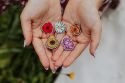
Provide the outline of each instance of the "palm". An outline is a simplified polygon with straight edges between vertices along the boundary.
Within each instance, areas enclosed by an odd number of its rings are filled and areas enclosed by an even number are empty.
[[[42,31],[40,29],[40,24],[43,24],[47,22],[55,22],[60,21],[61,17],[61,8],[59,0],[36,0],[38,1],[34,0],[30,0],[27,4],[22,14],[22,24],[24,35],[26,40],[30,43],[31,40],[32,42],[36,52],[38,55],[43,66],[44,66],[48,71],[49,65],[51,69],[54,70],[54,65],[51,60],[52,53],[45,47],[45,43],[47,39],[47,37],[49,34],[42,33]],[[27,18],[29,22],[28,23],[30,24],[26,24],[23,20],[26,18],[24,17],[29,17]],[[30,28],[31,26],[33,29]],[[27,28],[28,26],[29,28]],[[28,31],[30,32],[27,32]]]
[[[73,38],[74,42],[77,41],[76,47],[75,48],[72,52],[70,51],[62,51],[62,52],[59,57],[58,54],[56,57],[58,58],[55,65],[58,67],[62,65],[65,67],[68,67],[82,52],[90,43],[90,53],[93,55],[95,51],[96,47],[97,48],[99,41],[101,29],[100,23],[100,19],[98,13],[98,11],[95,4],[90,0],[70,0],[68,3],[68,4],[65,10],[63,18],[65,20],[63,20],[67,25],[68,26],[72,25],[73,24],[77,24],[81,26],[82,32],[79,36],[75,37],[73,37],[69,31],[68,29],[68,34],[66,34]]]
[[[50,67],[53,71],[54,73],[55,68],[54,70],[54,65],[51,59],[52,53],[52,52],[45,47],[45,44],[47,40],[47,35],[49,34],[45,34],[41,32],[40,28],[36,29],[34,29],[33,34],[33,44],[36,50],[37,54],[38,54],[40,59],[41,59],[42,63],[46,63],[42,65],[44,65],[48,64],[48,62],[49,60],[49,65]],[[40,23],[53,22],[60,21],[61,17],[61,10],[59,2],[56,0],[57,1],[54,0],[52,3],[51,0],[49,4],[50,8],[49,6],[50,10],[49,8],[47,12],[46,10],[46,13],[42,18],[41,20],[43,21]],[[45,57],[46,54],[47,57]],[[48,57],[48,61],[47,60]]]

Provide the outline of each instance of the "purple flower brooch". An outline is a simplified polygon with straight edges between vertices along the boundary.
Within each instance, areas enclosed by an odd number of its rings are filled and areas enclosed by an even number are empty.
[[[70,37],[67,37],[63,38],[63,39],[61,43],[65,51],[72,51],[75,47],[75,46],[71,38]]]

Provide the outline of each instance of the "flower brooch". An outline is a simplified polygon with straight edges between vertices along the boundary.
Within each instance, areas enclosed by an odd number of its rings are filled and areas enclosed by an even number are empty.
[[[59,42],[58,41],[54,36],[50,36],[47,41],[46,44],[46,46],[47,48],[52,50],[53,49],[57,48],[59,46]]]
[[[79,25],[75,24],[76,25],[72,25],[70,28],[70,32],[71,32],[73,36],[79,36],[81,32],[81,29]]]
[[[49,23],[45,23],[41,28],[42,31],[46,33],[52,33],[53,29],[53,26],[51,22],[47,22]]]
[[[53,23],[49,22],[47,23],[45,23],[41,28],[42,31],[46,33],[50,33],[55,32],[59,34],[64,33],[66,31],[66,27],[64,23],[60,22]]]
[[[65,36],[61,42],[62,45],[65,51],[72,51],[75,47],[75,46],[71,38],[67,36],[66,38]]]
[[[45,33],[55,33],[53,32],[60,34],[65,32],[66,31],[66,27],[64,23],[60,22],[53,23],[49,22],[47,23],[45,23],[45,24],[41,26],[41,31]],[[49,35],[51,36],[47,39],[46,46],[47,48],[52,50],[53,49],[57,48],[59,46],[59,42],[58,41],[54,36],[55,35]]]
[[[66,31],[66,27],[64,23],[60,22],[56,22],[58,23],[55,23],[55,29],[56,33],[60,34],[65,32]]]
[[[46,42],[46,46],[47,48],[53,50],[51,49],[55,49],[58,48],[60,43],[61,43],[61,44],[63,47],[65,51],[72,51],[75,47],[75,46],[72,39],[71,38],[67,36],[63,38],[61,42],[58,41],[55,37],[54,35],[50,35]],[[58,22],[54,23],[49,22],[45,23],[45,24],[41,26],[41,31],[45,33],[55,33],[60,34],[65,32],[66,30],[66,25],[64,23],[60,22]],[[80,27],[76,24],[74,26],[73,24],[70,28],[70,32],[71,32],[73,36],[77,36],[80,35],[81,31]]]

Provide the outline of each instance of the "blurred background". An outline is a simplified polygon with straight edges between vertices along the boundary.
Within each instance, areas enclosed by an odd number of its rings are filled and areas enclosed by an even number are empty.
[[[21,29],[20,20],[20,15],[23,8],[27,0],[0,0],[0,83],[53,83],[57,75],[57,74],[52,75],[51,71],[45,71],[40,62],[34,50],[31,46],[24,48],[23,45],[24,40],[23,37]]]
[[[99,48],[96,52],[96,57],[95,59],[90,56],[88,49],[68,68],[62,70],[61,74],[58,76],[59,73],[60,72],[59,70],[56,74],[52,74],[51,71],[45,71],[40,62],[34,50],[31,46],[24,48],[23,47],[23,43],[24,41],[21,29],[20,20],[19,16],[27,0],[0,0],[0,83],[54,83],[55,80],[56,80],[56,81],[55,83],[125,83],[125,42],[125,22],[125,0],[121,0],[120,4],[118,8],[114,10],[110,10],[103,16],[102,21],[103,28],[102,32],[102,36]],[[75,72],[75,79],[71,80],[64,75],[61,75],[72,71]],[[74,72],[70,74],[74,75]],[[56,79],[57,78],[57,75],[58,77],[57,81]],[[69,74],[66,75],[70,76]],[[113,4],[112,7],[114,7]]]

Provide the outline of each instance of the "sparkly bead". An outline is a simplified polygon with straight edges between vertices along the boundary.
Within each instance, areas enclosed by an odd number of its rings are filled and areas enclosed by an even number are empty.
[[[55,29],[56,33],[60,34],[65,32],[66,30],[66,25],[65,24],[61,22],[57,22],[56,24],[55,22]]]
[[[46,46],[47,48],[52,50],[53,49],[57,48],[59,46],[59,42],[58,41],[54,36],[50,36],[47,41],[46,44]]]

